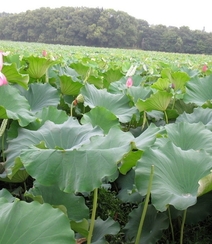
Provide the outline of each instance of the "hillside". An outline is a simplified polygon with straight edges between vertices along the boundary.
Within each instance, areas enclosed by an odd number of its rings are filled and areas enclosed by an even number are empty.
[[[150,26],[147,21],[141,19],[137,19],[124,12],[111,9],[89,8],[81,7],[77,8],[71,7],[62,7],[57,9],[43,8],[18,14],[14,14],[0,13],[0,39],[5,40],[31,42],[36,42],[54,44],[76,45],[102,47],[125,48],[132,48],[146,50],[168,52],[190,53],[195,54],[212,54],[212,33],[197,30],[193,31],[188,28],[190,27],[183,26],[179,28],[172,26],[168,27],[161,25]]]

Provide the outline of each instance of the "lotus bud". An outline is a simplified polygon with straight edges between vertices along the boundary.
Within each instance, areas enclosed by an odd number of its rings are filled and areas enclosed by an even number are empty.
[[[133,81],[131,77],[128,77],[127,82],[126,80],[126,85],[128,88],[132,86],[133,85]]]
[[[79,94],[75,100],[73,102],[74,107],[75,106],[79,103],[83,103],[84,102],[84,98],[82,94]]]
[[[77,103],[83,103],[84,102],[84,98],[82,94],[79,94],[76,99]]]
[[[202,68],[202,72],[206,72],[208,69],[208,67],[205,63]]]
[[[42,51],[42,56],[45,57],[47,56],[47,51],[45,50]]]
[[[173,82],[170,86],[170,88],[175,89],[175,84]]]

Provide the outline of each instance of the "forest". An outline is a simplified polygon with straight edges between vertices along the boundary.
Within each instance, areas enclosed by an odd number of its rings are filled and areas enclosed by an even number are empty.
[[[17,14],[0,13],[0,40],[4,40],[28,42],[82,46],[117,48],[137,49],[153,51],[197,54],[212,54],[212,34],[202,30],[191,30],[186,26],[179,27],[159,25],[151,25],[146,21],[142,19],[137,19],[122,11],[116,11],[112,9],[93,8],[81,7],[63,7],[55,9],[43,8],[31,11],[30,10]]]

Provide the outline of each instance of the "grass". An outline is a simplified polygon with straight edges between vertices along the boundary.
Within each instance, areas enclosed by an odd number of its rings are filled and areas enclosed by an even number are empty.
[[[116,197],[116,191],[111,191],[101,188],[99,191],[99,195],[97,212],[97,216],[99,216],[104,220],[108,218],[109,216],[115,220],[118,221],[121,227],[121,231],[117,235],[111,236],[106,237],[108,243],[117,244],[135,244],[132,242],[126,242],[124,233],[123,229],[128,221],[128,215],[133,209],[137,207],[137,204],[128,203],[124,203]],[[201,221],[194,225],[185,225],[184,232],[184,244],[212,244],[212,215],[210,215],[203,221]],[[162,236],[160,240],[158,240],[156,244],[179,244],[180,236],[180,228],[181,226],[180,219],[174,219],[173,223],[175,239],[173,242],[170,228],[163,231]],[[88,201],[87,204],[91,206],[92,203]],[[92,195],[88,198],[92,199]]]
[[[184,244],[211,244],[212,242],[212,214],[205,219],[205,220],[198,223],[194,225],[185,225],[184,234]],[[171,234],[169,230],[164,231],[163,235],[160,241],[157,242],[157,244],[178,244],[179,242],[180,231],[180,227],[177,226],[177,222],[175,225],[175,236],[176,241],[174,243],[171,239]]]

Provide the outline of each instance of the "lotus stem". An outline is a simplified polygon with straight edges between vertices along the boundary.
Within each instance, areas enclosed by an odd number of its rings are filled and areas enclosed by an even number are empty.
[[[72,117],[73,116],[73,112],[74,100],[71,104],[70,109],[70,116]]]
[[[146,116],[146,112],[144,110],[143,117],[142,130],[143,130],[147,120]]]
[[[175,105],[176,99],[175,95],[174,94],[173,105],[172,103],[172,108],[173,110]]]
[[[7,125],[8,119],[3,119],[0,129],[0,138],[4,133]]]
[[[180,244],[183,244],[183,236],[185,221],[186,219],[187,209],[185,209],[183,215],[182,224],[181,225],[180,240]]]
[[[47,68],[45,75],[45,83],[48,83],[49,81],[48,69]]]
[[[166,124],[168,124],[168,117],[166,111],[164,111],[165,119]]]
[[[98,192],[98,188],[95,188],[94,190],[93,205],[91,219],[89,231],[87,239],[87,244],[91,244],[91,241],[93,233],[95,221],[97,206]]]
[[[170,206],[168,206],[168,213],[170,225],[172,237],[173,243],[175,241],[174,234],[173,226],[171,218]]]
[[[2,123],[0,127],[0,137],[2,137],[2,146],[1,144],[2,150],[2,154],[3,162],[5,162],[4,146],[4,136],[6,128],[8,121],[8,119],[3,119]]]
[[[91,66],[86,74],[86,76],[83,82],[85,84],[90,76],[91,70]]]
[[[151,166],[151,171],[150,175],[148,188],[147,193],[145,200],[143,209],[140,222],[139,225],[139,227],[137,233],[135,244],[139,244],[141,236],[143,226],[148,206],[150,195],[152,184],[154,172],[154,165]]]
[[[4,163],[6,160],[4,150],[4,133],[2,136],[2,146],[1,144],[2,150],[2,157]]]

